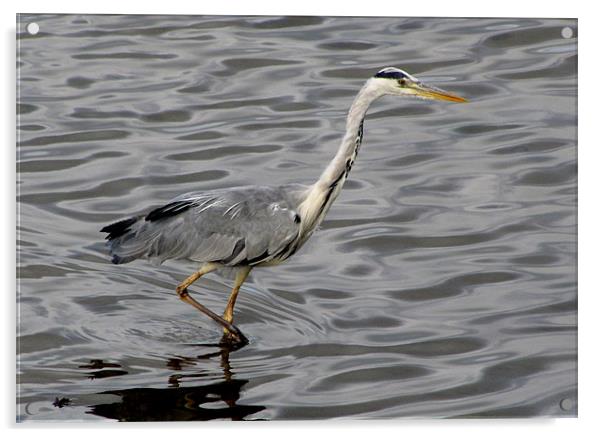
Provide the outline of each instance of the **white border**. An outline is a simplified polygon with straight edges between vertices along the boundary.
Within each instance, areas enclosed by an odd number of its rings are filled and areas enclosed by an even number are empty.
[[[217,14],[242,15],[332,15],[365,16],[441,16],[486,17],[490,16],[511,17],[574,18],[584,7],[578,7],[576,2],[549,0],[543,4],[538,2],[529,2],[522,0],[507,0],[485,5],[485,2],[464,0],[444,1],[422,0],[390,0],[368,1],[332,0],[328,1],[312,0],[297,1],[285,0],[261,0],[247,1],[243,0],[211,1],[192,0],[187,1],[153,2],[138,0],[123,1],[117,0],[107,0],[100,2],[84,2],[80,0],[65,0],[47,1],[21,0],[17,6],[15,12],[46,13],[96,13],[129,14],[184,14],[188,15]]]
[[[4,258],[0,264],[3,279],[5,346],[1,362],[3,367],[1,384],[5,428],[9,435],[16,431],[27,434],[41,431],[50,433],[100,435],[108,430],[118,433],[141,428],[148,434],[161,435],[175,431],[229,434],[280,435],[283,431],[294,436],[322,429],[330,434],[362,435],[374,431],[379,432],[462,437],[487,433],[487,437],[506,436],[511,432],[524,432],[548,437],[574,435],[592,435],[602,427],[597,419],[600,391],[599,315],[602,290],[596,274],[599,266],[601,208],[600,181],[602,143],[594,127],[600,124],[600,93],[602,79],[599,14],[594,7],[595,2],[571,2],[561,1],[529,2],[522,0],[508,0],[497,2],[454,0],[450,1],[400,0],[290,1],[234,0],[211,2],[202,0],[158,2],[135,0],[104,0],[100,2],[85,2],[81,0],[49,1],[22,0],[17,3],[0,5],[5,66],[1,71],[4,90],[0,118],[4,132],[2,190],[4,210],[1,237]],[[177,14],[320,15],[393,16],[548,17],[579,18],[579,334],[579,419],[537,420],[361,421],[311,422],[281,422],[234,424],[127,424],[81,425],[15,424],[15,364],[15,305],[14,301],[15,279],[15,133],[15,16],[17,12]]]

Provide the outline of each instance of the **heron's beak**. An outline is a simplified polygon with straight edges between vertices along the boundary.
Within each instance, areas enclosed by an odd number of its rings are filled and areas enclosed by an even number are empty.
[[[422,97],[426,98],[442,100],[454,102],[467,102],[468,100],[464,98],[438,88],[420,83],[417,83],[412,86],[412,88],[416,95]]]

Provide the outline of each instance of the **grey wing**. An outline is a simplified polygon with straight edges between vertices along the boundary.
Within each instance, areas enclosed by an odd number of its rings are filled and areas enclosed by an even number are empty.
[[[285,256],[299,235],[300,219],[295,209],[297,204],[295,194],[289,187],[258,187],[254,186],[187,194],[177,197],[165,206],[155,209],[147,215],[118,222],[103,229],[107,233],[115,263],[127,262],[137,258],[146,257],[160,263],[168,259],[189,259],[201,262],[218,262],[228,266],[243,264],[254,265]]]

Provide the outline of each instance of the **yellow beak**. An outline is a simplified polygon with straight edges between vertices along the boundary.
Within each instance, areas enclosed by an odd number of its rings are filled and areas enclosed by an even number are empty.
[[[468,102],[468,100],[464,98],[454,94],[435,87],[428,86],[423,84],[416,84],[413,88],[417,95],[423,97],[428,98],[448,101],[455,102]]]

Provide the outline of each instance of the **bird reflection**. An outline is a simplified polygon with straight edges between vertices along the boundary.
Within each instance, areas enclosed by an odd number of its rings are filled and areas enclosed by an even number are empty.
[[[125,375],[129,372],[122,370],[118,370],[121,366],[118,364],[112,363],[108,363],[102,360],[96,359],[92,359],[89,364],[84,365],[80,365],[79,368],[86,369],[94,369],[88,373],[88,379],[100,379],[104,378]]]
[[[166,364],[168,368],[177,372],[194,365],[200,361],[219,357],[224,380],[215,383],[192,386],[183,383],[188,380],[192,380],[208,377],[207,372],[185,373],[175,373],[169,377],[168,388],[136,388],[103,392],[98,394],[107,395],[115,395],[121,398],[118,402],[93,405],[89,411],[91,414],[121,421],[200,421],[218,419],[243,420],[248,416],[263,410],[264,406],[238,405],[241,389],[249,380],[233,378],[229,357],[232,348],[222,344],[219,351],[191,358],[187,357],[170,358]]]

